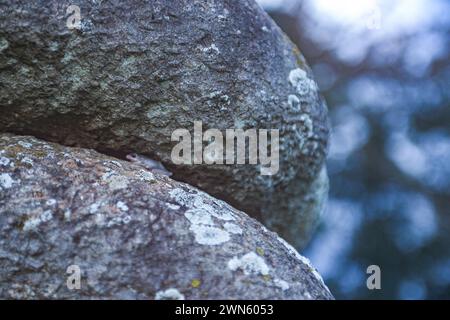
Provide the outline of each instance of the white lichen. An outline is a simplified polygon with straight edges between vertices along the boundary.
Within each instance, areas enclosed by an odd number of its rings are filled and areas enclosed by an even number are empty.
[[[219,48],[218,48],[214,43],[209,46],[210,47],[205,47],[201,49],[204,53],[208,53],[215,52],[217,54],[221,53],[220,52]]]
[[[308,300],[313,300],[313,298],[309,292],[305,292],[304,295],[305,299]]]
[[[191,198],[192,196],[187,192],[182,189],[178,188],[175,188],[169,192],[169,194],[175,201],[184,206],[188,206]]]
[[[103,181],[108,182],[110,178],[114,176],[116,174],[115,172],[108,169],[107,172],[104,173],[101,178]]]
[[[94,203],[90,205],[89,208],[89,213],[91,214],[95,214],[98,210],[101,204],[99,203]]]
[[[314,134],[313,127],[313,122],[310,117],[310,116],[306,114],[302,114],[300,117],[300,121],[303,125],[302,127],[305,135],[306,135],[307,138],[311,138]]]
[[[235,219],[234,215],[230,212],[231,208],[229,205],[222,201],[216,199],[205,193],[200,191],[193,193],[187,192],[180,188],[176,188],[169,192],[169,194],[175,201],[181,205],[191,208],[202,209],[206,211],[210,214],[221,220],[230,221]],[[215,206],[211,205],[212,202]]]
[[[171,203],[167,204],[167,207],[172,210],[179,210],[180,208],[180,206],[173,204],[169,204]]]
[[[275,286],[276,286],[282,290],[285,291],[289,289],[290,287],[288,283],[288,282],[285,281],[278,278],[275,278],[274,281]]]
[[[45,222],[47,222],[51,220],[53,216],[53,214],[51,210],[47,210],[45,211],[39,215],[31,218],[25,221],[23,228],[24,231],[29,231],[35,229],[41,224]]]
[[[208,94],[207,97],[207,98],[212,99],[217,97],[223,93],[222,91],[218,90],[216,91],[214,91]]]
[[[64,218],[66,221],[70,221],[72,213],[73,212],[69,209],[67,209],[64,213]]]
[[[192,224],[199,224],[213,226],[214,224],[210,213],[206,210],[199,208],[201,209],[195,209],[187,210],[184,215],[191,223]]]
[[[155,300],[183,300],[185,299],[184,295],[179,292],[176,288],[169,288],[169,289],[162,291],[158,291],[155,296]]]
[[[17,144],[23,147],[28,149],[32,147],[32,144],[27,142],[22,141],[18,141],[18,143]]]
[[[72,59],[73,61],[73,54],[69,51],[65,51],[63,58],[59,61],[61,61],[61,63],[66,64],[70,62]]]
[[[202,245],[208,245],[212,246],[221,244],[229,241],[230,237],[229,233],[221,229],[214,227],[210,226],[198,225],[192,224],[190,230],[194,233],[196,242]]]
[[[288,98],[288,103],[291,109],[295,111],[300,111],[300,102],[299,98],[295,95],[289,95]]]
[[[118,201],[116,204],[116,207],[120,210],[124,212],[127,212],[129,209],[127,205],[123,202],[122,201]]]
[[[221,98],[222,101],[228,104],[230,104],[230,97],[227,95],[222,95]]]
[[[239,258],[234,256],[228,263],[228,268],[233,271],[240,269],[244,272],[245,275],[268,275],[270,270],[268,266],[265,262],[263,258],[258,255],[254,252],[250,252]]]
[[[131,216],[127,215],[119,215],[121,216],[117,216],[109,220],[106,225],[108,226],[106,227],[111,227],[117,225],[124,225],[128,224],[131,220]],[[98,214],[96,216],[96,223],[101,224],[103,224],[106,218],[104,215]]]
[[[297,87],[298,83],[307,79],[307,72],[299,68],[298,68],[290,71],[289,76],[289,81],[293,87]]]
[[[129,224],[127,223],[131,222],[132,219],[130,215],[126,215],[124,216],[123,216],[122,220],[124,224]]]
[[[230,240],[230,233],[237,234],[242,232],[238,226],[234,227],[228,225],[221,228],[216,224],[225,221],[231,221],[235,220],[234,215],[227,211],[231,210],[221,202],[202,192],[194,193],[189,193],[177,187],[168,194],[178,203],[189,208],[184,214],[186,218],[191,224],[189,230],[193,232],[197,243],[204,245],[218,245],[226,242]]]
[[[110,160],[109,162],[114,165],[120,168],[122,168],[122,164],[119,162],[115,160]]]
[[[46,201],[46,205],[48,206],[52,206],[56,204],[58,202],[54,199],[49,199]]]
[[[12,186],[16,181],[12,179],[10,175],[7,173],[2,173],[4,174],[0,174],[0,187],[3,189],[8,189],[12,187]]]
[[[106,220],[106,215],[104,214],[99,213],[94,216],[95,223],[98,225],[104,225]],[[111,224],[107,225],[109,227],[114,224],[110,223]]]
[[[298,95],[303,99],[312,95],[317,91],[317,86],[314,80],[309,78],[307,72],[299,68],[291,70],[288,78],[291,85],[295,88]]]
[[[224,225],[225,230],[229,232],[229,233],[236,234],[242,234],[243,232],[243,230],[237,225],[236,224],[227,222]]]
[[[234,221],[235,219],[235,217],[230,213],[226,211],[228,209],[223,208],[223,210],[222,211],[216,210],[211,211],[211,214],[218,219],[226,221]]]
[[[15,283],[11,285],[11,288],[7,291],[10,298],[13,299],[17,300],[32,299],[36,297],[36,295],[33,289],[30,285],[26,284],[19,283]]]
[[[7,49],[9,46],[9,42],[4,38],[0,38],[0,53]]]
[[[33,166],[33,162],[34,164],[33,160],[27,157],[25,157],[19,162],[30,165],[31,166]]]
[[[156,181],[154,176],[153,173],[150,172],[146,170],[142,170],[142,169],[137,172],[137,177],[138,175],[139,180],[148,182],[152,182]]]
[[[317,87],[315,82],[314,81],[310,79],[306,79],[305,81],[299,83],[296,88],[298,94],[302,97],[309,96],[316,92],[317,91]]]
[[[102,176],[102,180],[108,183],[108,186],[111,191],[113,191],[127,188],[128,186],[128,180],[126,177],[119,175],[118,176],[115,172],[111,171],[112,172],[107,172]]]
[[[47,210],[45,211],[40,215],[40,219],[42,222],[46,222],[51,220],[53,216],[53,214],[51,210]]]

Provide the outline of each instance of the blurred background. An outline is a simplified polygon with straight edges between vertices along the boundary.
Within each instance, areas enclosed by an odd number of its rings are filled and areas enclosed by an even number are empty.
[[[450,61],[449,56],[450,0],[257,0],[262,6],[299,47],[313,69],[317,81],[328,103],[332,129],[328,166],[331,183],[330,196],[324,219],[312,242],[304,253],[313,262],[337,299],[450,299]],[[366,286],[366,268],[374,264],[381,267],[381,290],[368,290]]]

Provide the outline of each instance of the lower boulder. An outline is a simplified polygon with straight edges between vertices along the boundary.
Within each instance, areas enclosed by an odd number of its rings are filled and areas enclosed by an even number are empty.
[[[0,134],[0,298],[5,299],[274,299],[332,299],[333,297],[317,272],[304,257],[278,236],[244,213],[189,185],[175,181],[166,176],[150,172],[136,164],[106,156],[89,149],[71,148],[25,136]]]

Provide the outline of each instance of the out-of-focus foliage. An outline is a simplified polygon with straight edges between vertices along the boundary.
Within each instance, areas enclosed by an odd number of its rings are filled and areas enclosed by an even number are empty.
[[[330,198],[324,220],[306,253],[317,267],[337,298],[403,299],[450,298],[450,75],[449,39],[450,27],[450,1],[444,0],[304,0],[259,0],[280,26],[299,46],[314,70],[315,76],[328,103],[333,130],[328,165],[331,182]],[[366,286],[366,268],[373,264],[380,265],[382,290],[369,291]]]

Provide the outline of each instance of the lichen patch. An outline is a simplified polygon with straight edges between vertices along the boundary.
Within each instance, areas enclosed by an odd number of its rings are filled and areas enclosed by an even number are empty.
[[[203,245],[208,245],[212,246],[215,245],[219,245],[226,242],[230,240],[230,236],[228,232],[218,228],[210,226],[198,225],[192,224],[190,230],[194,233],[196,242]]]
[[[307,78],[307,72],[299,68],[298,68],[290,71],[289,76],[289,81],[293,87],[296,87],[300,81],[302,81]]]
[[[239,258],[234,256],[228,263],[228,268],[233,271],[240,269],[244,272],[245,275],[260,275],[265,276],[269,274],[269,268],[264,259],[256,254],[255,252],[250,252]]]
[[[20,141],[19,140],[17,144],[23,147],[24,148],[28,149],[32,147],[32,144],[28,142]]]
[[[183,300],[185,299],[184,295],[179,292],[178,289],[174,288],[169,288],[169,289],[162,291],[158,291],[155,296],[155,300]]]
[[[310,79],[305,71],[299,68],[291,70],[288,78],[290,83],[295,89],[297,93],[303,101],[304,99],[313,96],[317,91],[317,86],[314,80]]]
[[[224,229],[230,233],[235,234],[242,234],[243,232],[242,227],[241,229],[238,225],[231,223],[228,222],[224,224]]]
[[[0,188],[4,189],[8,189],[12,187],[12,186],[16,181],[7,173],[2,173],[4,174],[0,174]]]
[[[200,225],[198,224],[213,226],[214,224],[211,215],[208,211],[201,209],[194,209],[190,210],[185,211],[185,217],[192,223],[190,224],[195,224]]]
[[[156,181],[154,176],[153,173],[150,172],[146,170],[142,170],[142,169],[137,172],[138,179],[142,181],[151,182],[151,183]]]
[[[125,176],[117,175],[113,172],[107,172],[102,176],[102,180],[109,184],[108,185],[108,186],[111,191],[113,191],[127,188],[128,186],[128,180]]]
[[[284,291],[288,290],[290,288],[289,283],[281,279],[277,278],[275,278],[274,281],[275,286],[279,288]]]
[[[296,111],[300,111],[301,107],[300,106],[300,99],[295,95],[289,95],[288,98],[288,103],[290,107],[291,110]]]
[[[230,240],[230,234],[242,234],[242,230],[239,226],[228,222],[235,220],[235,216],[225,210],[229,208],[224,207],[221,202],[213,201],[213,198],[208,196],[204,193],[189,193],[179,188],[173,190],[168,194],[178,203],[189,208],[184,214],[186,218],[191,224],[189,230],[193,232],[197,243],[204,245],[218,245],[226,242]],[[223,222],[221,221],[226,221],[222,228],[217,225]]]

